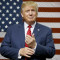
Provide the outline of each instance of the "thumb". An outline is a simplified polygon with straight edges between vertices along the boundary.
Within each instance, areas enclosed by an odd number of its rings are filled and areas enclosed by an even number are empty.
[[[32,37],[34,38],[35,37],[33,32]]]

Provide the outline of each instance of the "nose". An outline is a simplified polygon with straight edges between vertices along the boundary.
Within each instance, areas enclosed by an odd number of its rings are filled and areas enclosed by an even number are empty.
[[[30,17],[32,15],[32,11],[30,11],[29,15],[30,13]]]

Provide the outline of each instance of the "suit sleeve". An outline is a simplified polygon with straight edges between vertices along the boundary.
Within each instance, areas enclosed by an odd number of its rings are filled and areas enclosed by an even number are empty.
[[[35,55],[38,56],[48,58],[52,58],[54,56],[55,52],[54,42],[52,38],[52,31],[50,29],[47,33],[46,38],[46,43],[45,41],[46,45],[44,46],[40,44],[37,44],[36,50],[35,51]]]
[[[8,28],[7,32],[3,41],[1,47],[1,54],[5,57],[12,59],[17,59],[18,57],[18,51],[20,50],[11,46],[11,33],[12,33],[10,28]]]

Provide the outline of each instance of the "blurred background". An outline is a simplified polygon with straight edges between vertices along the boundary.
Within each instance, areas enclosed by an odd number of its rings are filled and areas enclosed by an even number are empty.
[[[31,0],[34,1],[38,4],[38,15],[37,22],[41,24],[45,25],[51,28],[52,29],[52,33],[55,46],[56,50],[56,52],[55,56],[51,59],[46,59],[49,60],[60,60],[60,0]],[[18,24],[22,23],[22,18],[19,12],[20,12],[20,10],[22,2],[27,1],[31,1],[29,0],[0,0],[0,47],[6,33],[7,28],[12,25],[14,24]],[[4,57],[2,56],[1,55],[0,53],[0,60],[7,60],[9,59]]]

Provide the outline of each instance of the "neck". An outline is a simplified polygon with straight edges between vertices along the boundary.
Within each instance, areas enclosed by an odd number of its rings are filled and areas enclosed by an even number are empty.
[[[29,25],[33,25],[35,22],[35,21],[33,22],[25,22]]]

